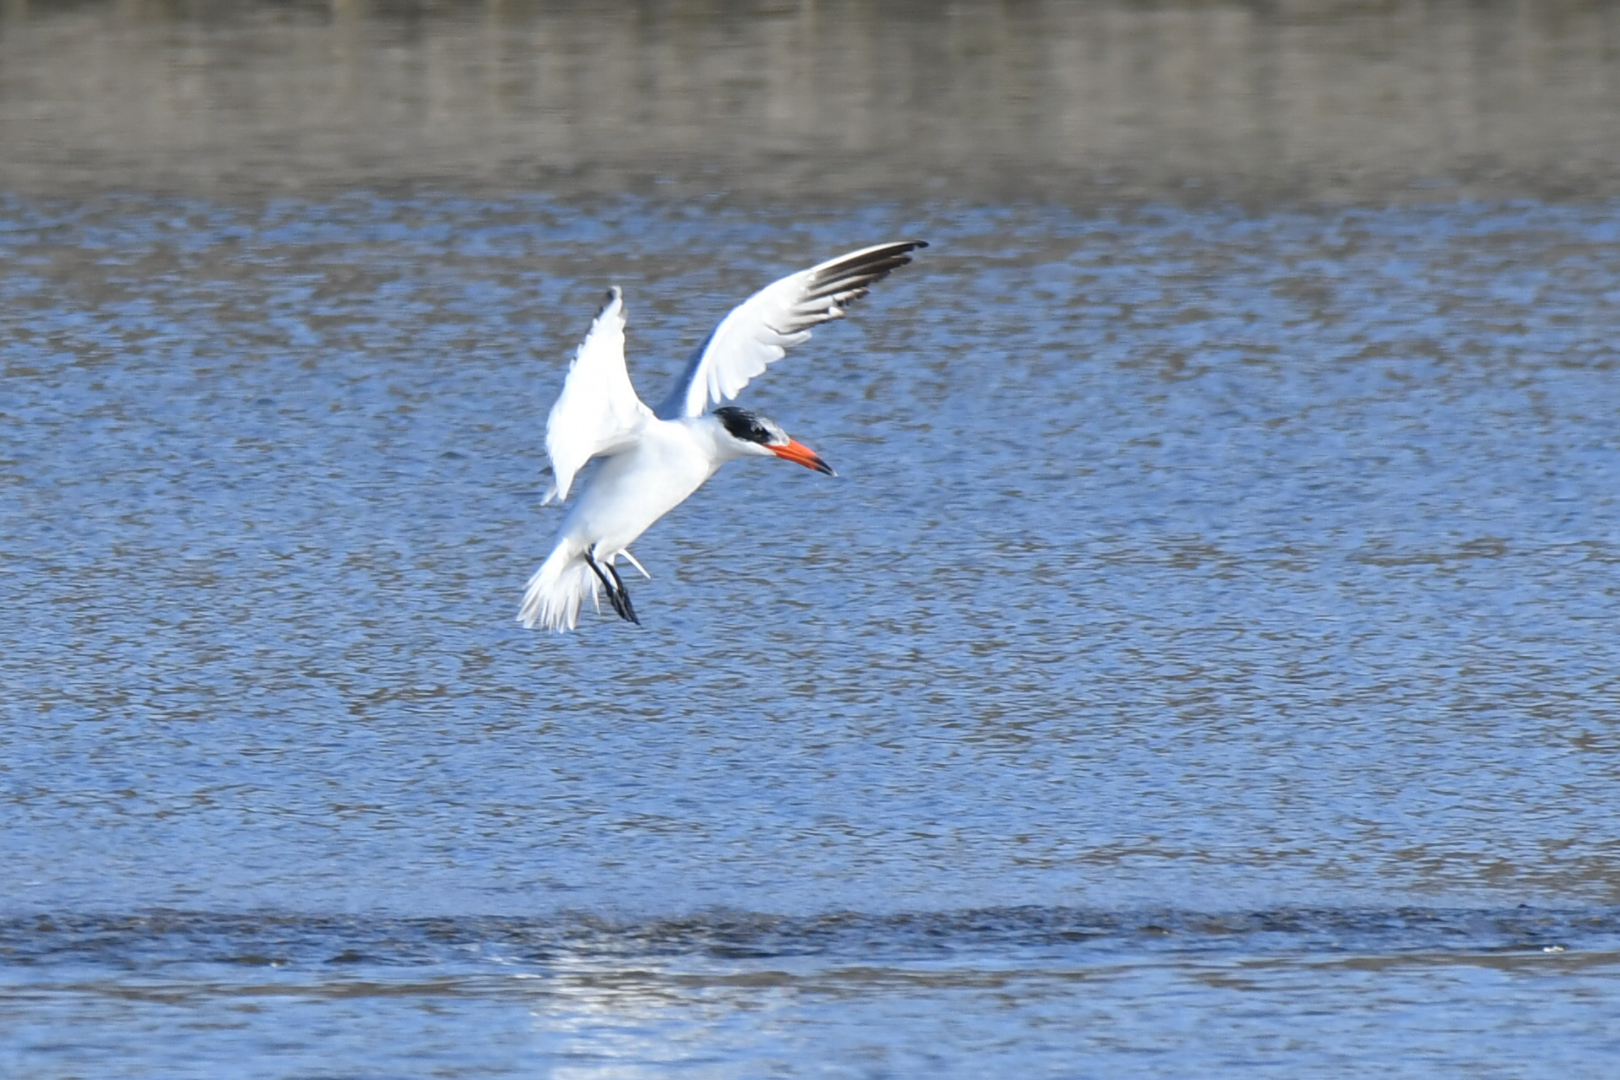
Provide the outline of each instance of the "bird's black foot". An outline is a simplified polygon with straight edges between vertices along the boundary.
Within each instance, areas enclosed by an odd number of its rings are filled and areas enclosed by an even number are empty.
[[[606,590],[610,604],[617,615],[622,619],[640,625],[627,592],[620,577],[610,561],[606,566],[606,574],[588,550],[584,555],[585,560]]]
[[[635,613],[626,588],[613,563],[609,562],[606,567],[617,589],[618,598],[622,606],[619,612],[621,617],[639,626],[639,620]]]

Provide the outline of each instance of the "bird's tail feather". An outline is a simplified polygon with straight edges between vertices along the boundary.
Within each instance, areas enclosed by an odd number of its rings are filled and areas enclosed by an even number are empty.
[[[584,599],[588,596],[600,611],[599,582],[579,551],[565,541],[559,544],[529,580],[518,619],[523,626],[531,629],[538,625],[555,633],[575,629]]]

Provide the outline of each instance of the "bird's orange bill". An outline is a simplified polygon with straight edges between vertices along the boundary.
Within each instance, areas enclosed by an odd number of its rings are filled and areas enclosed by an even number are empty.
[[[833,469],[817,454],[809,448],[795,440],[790,440],[786,445],[768,445],[768,449],[782,459],[794,462],[828,475],[836,475]]]

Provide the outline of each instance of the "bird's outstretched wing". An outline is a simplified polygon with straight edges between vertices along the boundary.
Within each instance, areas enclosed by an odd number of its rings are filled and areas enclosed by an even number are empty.
[[[562,391],[548,416],[545,446],[552,465],[553,483],[544,501],[566,498],[576,473],[593,457],[612,454],[630,446],[652,414],[637,396],[629,380],[625,359],[625,316],[621,290],[614,286],[573,359]]]
[[[701,416],[710,404],[733,399],[752,379],[785,355],[787,348],[808,340],[813,326],[844,316],[844,306],[866,294],[869,286],[911,260],[909,252],[928,245],[923,241],[900,241],[857,250],[774,282],[731,311],[693,354],[672,392],[656,412],[661,420]]]

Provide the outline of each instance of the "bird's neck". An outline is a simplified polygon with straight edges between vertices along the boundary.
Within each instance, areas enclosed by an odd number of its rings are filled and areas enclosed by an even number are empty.
[[[726,431],[722,422],[712,414],[705,415],[680,421],[688,426],[694,438],[714,463],[715,469],[727,462],[747,455],[747,451],[738,444]]]

